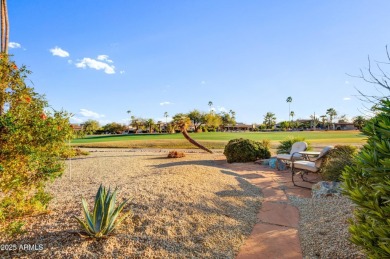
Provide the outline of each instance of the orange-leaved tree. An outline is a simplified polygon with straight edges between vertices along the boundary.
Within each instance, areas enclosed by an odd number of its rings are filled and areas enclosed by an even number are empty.
[[[10,60],[8,55],[2,52],[0,60],[0,76],[1,80],[0,103],[1,110],[0,123],[0,220],[19,216],[44,210],[50,198],[44,191],[45,182],[61,175],[64,167],[62,157],[69,149],[67,142],[74,134],[69,122],[69,114],[63,111],[55,111],[50,108],[47,101],[32,88],[26,85],[25,81],[29,73],[24,66],[18,68],[14,62]]]

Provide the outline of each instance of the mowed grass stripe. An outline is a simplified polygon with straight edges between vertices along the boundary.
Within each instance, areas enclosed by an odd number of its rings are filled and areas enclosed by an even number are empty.
[[[277,145],[279,141],[284,140],[290,137],[302,137],[316,146],[329,145],[346,144],[361,145],[365,143],[365,136],[358,131],[305,131],[301,132],[265,132],[243,133],[230,133],[220,132],[198,133],[190,133],[191,137],[200,142],[209,148],[219,149],[224,147],[229,140],[237,138],[245,138],[253,140],[261,140],[266,139],[270,140],[273,147]],[[190,143],[186,141],[180,133],[175,134],[145,134],[92,136],[81,139],[76,139],[72,142],[74,146],[95,147],[142,148],[195,148]]]

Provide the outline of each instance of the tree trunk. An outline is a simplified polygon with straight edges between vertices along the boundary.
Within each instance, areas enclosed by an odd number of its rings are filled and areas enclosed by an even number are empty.
[[[8,17],[6,0],[1,0],[1,52],[7,54],[8,54],[8,50],[9,32],[9,21]]]
[[[182,128],[181,131],[183,135],[190,143],[207,152],[212,154],[213,152],[207,148],[197,142],[191,138],[188,134],[188,133],[185,128]]]

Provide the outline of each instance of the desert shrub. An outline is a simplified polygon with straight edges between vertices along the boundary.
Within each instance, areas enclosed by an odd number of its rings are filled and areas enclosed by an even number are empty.
[[[308,148],[306,149],[310,150],[310,143],[309,143],[306,141],[305,140],[305,138],[297,137],[291,137],[285,140],[281,141],[280,140],[280,144],[277,148],[277,154],[289,154],[291,150],[293,144],[297,142],[300,142],[305,141],[308,145]]]
[[[120,218],[119,215],[123,209],[128,200],[126,200],[117,207],[115,207],[117,191],[116,188],[112,193],[110,189],[107,190],[104,186],[100,185],[94,201],[94,207],[91,213],[89,210],[87,202],[83,197],[82,201],[84,220],[77,217],[75,218],[79,223],[82,230],[89,236],[95,238],[102,238],[107,236],[111,234],[114,229],[120,224],[129,213],[127,213]]]
[[[69,123],[70,115],[63,111],[55,111],[50,108],[46,100],[25,83],[29,73],[24,66],[19,69],[14,62],[9,60],[7,55],[1,53],[0,62],[0,221],[9,222],[8,219],[40,211],[45,209],[49,200],[49,195],[45,195],[44,188],[45,182],[61,175],[64,165],[60,158],[68,149],[67,140],[72,137],[73,131]]]
[[[354,219],[350,221],[350,225],[351,241],[356,244],[362,247],[370,258],[390,258],[390,185],[390,99],[383,99],[375,108],[378,113],[374,118],[368,121],[363,129],[363,133],[368,137],[367,142],[356,156],[353,165],[347,166],[342,175],[344,193],[357,205],[354,211]]]
[[[357,148],[353,146],[349,145],[336,145],[328,154],[323,162],[323,166],[321,170],[323,180],[330,181],[341,181],[341,175],[345,167],[345,166],[349,166],[353,165],[353,159],[357,152]]]
[[[248,139],[244,139],[240,138],[241,139],[234,139],[229,141],[224,150],[224,154],[226,157],[228,163],[239,162],[248,162],[255,161],[259,159],[269,158],[271,154],[269,150],[269,142],[265,141],[261,142],[256,142]]]
[[[185,157],[185,154],[182,152],[174,151],[170,151],[167,157],[170,158],[178,158]]]

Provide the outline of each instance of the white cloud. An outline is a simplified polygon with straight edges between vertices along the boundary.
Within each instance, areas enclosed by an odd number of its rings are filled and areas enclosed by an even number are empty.
[[[218,111],[221,112],[227,112],[226,108],[224,107],[218,107]]]
[[[160,103],[161,106],[173,104],[171,102],[167,101],[163,102]]]
[[[344,97],[343,99],[344,101],[348,101],[352,99],[349,97]]]
[[[71,117],[70,120],[71,123],[79,124],[83,122],[84,122],[84,120],[80,118],[76,117]]]
[[[126,72],[123,70],[122,70],[118,73],[123,74]]]
[[[106,55],[98,55],[97,59],[101,61],[104,61],[108,63],[113,63],[113,61],[107,58],[110,56]]]
[[[87,67],[98,70],[104,70],[105,73],[110,74],[115,74],[115,66],[93,59],[89,58],[83,58],[81,61],[75,64],[77,68],[85,68]]]
[[[8,46],[10,47],[8,48],[21,48],[21,44],[14,42],[9,42]]]
[[[72,60],[68,60],[68,64],[72,64],[74,62]]]
[[[80,114],[85,117],[89,118],[93,118],[97,119],[105,117],[105,115],[101,114],[99,114],[95,112],[85,109],[80,109],[79,115]]]
[[[55,48],[50,49],[50,51],[53,55],[54,56],[65,57],[69,57],[70,54],[66,51],[56,46]]]

